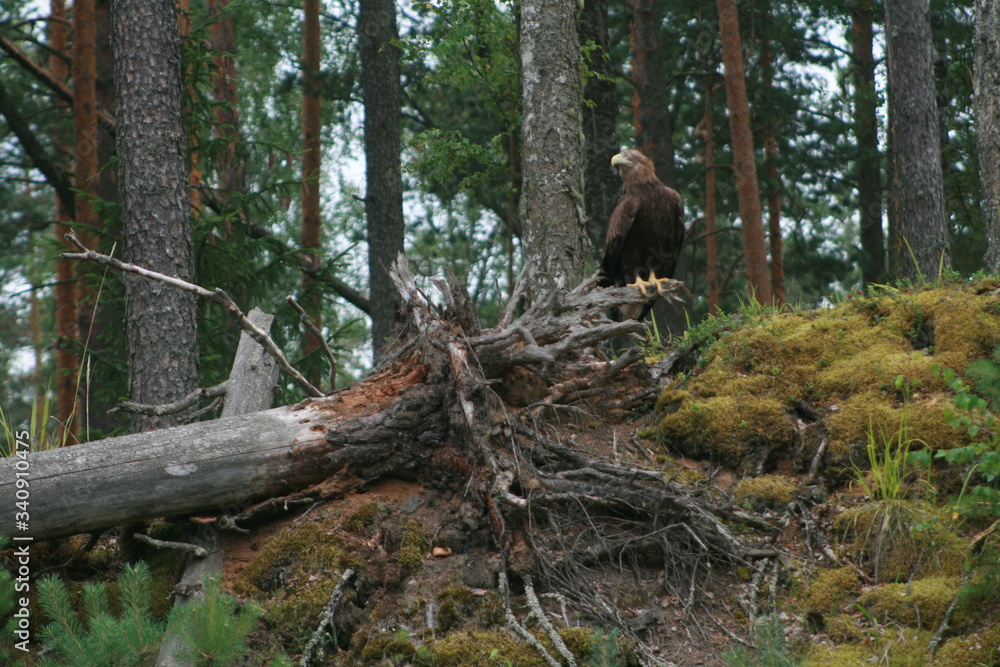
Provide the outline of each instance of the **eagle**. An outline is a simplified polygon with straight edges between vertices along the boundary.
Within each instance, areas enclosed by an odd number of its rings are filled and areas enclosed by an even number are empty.
[[[602,287],[636,285],[644,292],[651,286],[660,289],[662,279],[673,277],[684,239],[683,202],[678,192],[666,186],[657,178],[653,162],[638,150],[625,150],[612,157],[611,165],[617,168],[623,181],[624,196],[614,208],[607,227],[604,254],[601,263],[598,285]],[[624,305],[619,313],[612,313],[614,319],[645,319],[653,305]]]

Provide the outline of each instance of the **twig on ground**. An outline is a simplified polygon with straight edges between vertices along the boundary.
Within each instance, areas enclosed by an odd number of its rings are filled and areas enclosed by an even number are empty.
[[[323,658],[321,643],[328,627],[335,632],[336,630],[333,624],[333,617],[339,605],[347,584],[354,576],[355,572],[352,568],[348,568],[344,572],[323,611],[317,628],[305,648],[299,663],[300,667],[307,667],[312,660],[314,652],[319,660]]]
[[[552,667],[562,667],[560,663],[551,655],[535,636],[530,633],[525,627],[518,622],[509,605],[506,574],[501,571],[499,575],[500,595],[504,599],[505,613],[505,617],[508,624],[524,641],[538,652],[542,659]]]
[[[185,551],[193,553],[196,557],[203,558],[208,554],[207,550],[200,546],[184,542],[169,541],[152,538],[147,535],[139,533],[136,533],[132,536],[137,540],[159,548],[176,549],[174,550]]]
[[[950,628],[950,620],[966,586],[970,577],[967,569],[963,576],[962,584],[945,612],[941,622],[928,645],[927,650],[928,662],[933,657],[945,633]]]
[[[567,647],[562,639],[556,631],[542,608],[534,590],[532,580],[530,575],[526,573],[524,576],[525,592],[529,606],[542,627],[546,632],[558,652],[563,656],[570,667],[576,667],[576,662],[574,657]]]

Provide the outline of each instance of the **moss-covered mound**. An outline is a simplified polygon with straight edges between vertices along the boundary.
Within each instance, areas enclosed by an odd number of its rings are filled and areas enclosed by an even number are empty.
[[[1000,343],[1000,299],[993,291],[996,283],[944,287],[918,292],[885,289],[873,295],[852,297],[834,308],[805,312],[763,312],[741,329],[725,331],[705,352],[690,376],[664,393],[658,405],[664,414],[656,432],[666,446],[689,457],[708,457],[743,474],[778,469],[782,463],[807,464],[823,440],[827,440],[826,468],[835,478],[846,479],[854,466],[864,466],[869,432],[888,437],[904,429],[913,444],[942,450],[968,444],[963,434],[948,427],[943,412],[951,406],[951,394],[934,367],[949,367],[962,374],[972,361],[990,357]]]

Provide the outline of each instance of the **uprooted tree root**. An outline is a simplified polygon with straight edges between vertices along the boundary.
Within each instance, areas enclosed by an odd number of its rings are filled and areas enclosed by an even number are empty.
[[[415,283],[404,262],[398,262],[391,273],[402,298],[399,335],[377,374],[406,378],[409,385],[386,409],[339,424],[325,436],[333,451],[327,455],[360,484],[387,477],[416,480],[427,486],[474,494],[484,501],[506,573],[531,587],[531,578],[573,605],[575,612],[601,626],[622,628],[648,664],[660,662],[642,643],[643,622],[625,616],[614,579],[641,567],[659,570],[662,583],[691,608],[710,567],[746,563],[753,553],[729,527],[738,522],[758,531],[771,528],[759,518],[728,509],[723,498],[697,492],[658,471],[599,459],[566,444],[545,424],[544,411],[574,410],[570,403],[582,397],[597,397],[606,408],[624,409],[650,399],[651,389],[624,380],[628,368],[639,356],[633,353],[611,362],[595,347],[605,340],[643,330],[641,322],[612,322],[603,315],[610,307],[652,298],[633,288],[597,289],[591,279],[569,293],[553,294],[529,304],[518,318],[511,307],[496,328],[482,332],[464,287],[452,279],[436,283],[444,302],[436,305]],[[515,369],[528,373],[546,388],[545,396],[520,410],[507,406],[493,388]],[[612,574],[601,585],[592,574],[602,571]]]

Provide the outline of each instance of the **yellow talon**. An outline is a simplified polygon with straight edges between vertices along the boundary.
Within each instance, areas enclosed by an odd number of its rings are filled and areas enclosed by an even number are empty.
[[[658,278],[653,270],[651,271],[648,280],[643,280],[641,277],[637,276],[634,282],[629,285],[639,289],[643,296],[648,296],[648,288],[654,288],[661,295],[672,280],[669,278]]]

